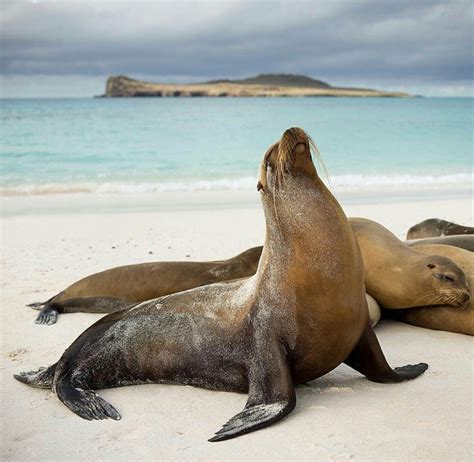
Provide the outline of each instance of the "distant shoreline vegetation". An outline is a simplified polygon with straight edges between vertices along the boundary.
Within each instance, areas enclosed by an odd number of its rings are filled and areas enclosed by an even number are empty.
[[[200,83],[185,84],[155,83],[137,80],[124,75],[114,76],[109,77],[106,84],[106,93],[99,97],[342,97],[414,97],[407,93],[382,91],[371,89],[334,87],[325,82],[302,75],[286,74],[261,74],[257,76],[238,80],[223,79]]]

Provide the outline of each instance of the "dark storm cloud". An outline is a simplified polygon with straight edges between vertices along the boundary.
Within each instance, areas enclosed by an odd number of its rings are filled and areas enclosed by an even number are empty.
[[[470,81],[472,76],[472,1],[464,1],[389,1],[385,0],[351,1],[304,1],[279,2],[256,1],[226,2],[89,2],[4,2],[2,6],[1,32],[2,38],[2,74],[7,75],[72,75],[99,76],[122,73],[134,76],[194,80],[202,78],[243,76],[263,72],[301,73],[349,84],[355,80],[374,79],[409,82],[424,79],[441,82]]]

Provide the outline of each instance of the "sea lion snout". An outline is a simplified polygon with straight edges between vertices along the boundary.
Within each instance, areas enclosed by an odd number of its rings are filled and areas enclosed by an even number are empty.
[[[471,299],[471,295],[470,293],[466,291],[462,296],[463,306],[467,306],[470,303]]]
[[[304,173],[311,177],[316,177],[316,170],[312,160],[311,152],[311,148],[314,144],[310,137],[301,128],[294,127],[286,129],[279,141],[271,145],[266,152],[260,166],[259,179],[257,185],[257,190],[265,192],[268,184],[267,177],[268,171],[273,177],[272,184],[278,188],[285,183],[285,177],[297,173]]]

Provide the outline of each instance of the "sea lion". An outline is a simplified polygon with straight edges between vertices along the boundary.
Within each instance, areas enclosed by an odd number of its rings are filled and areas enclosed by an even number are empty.
[[[54,324],[59,313],[86,312],[108,313],[129,306],[132,301],[142,301],[211,283],[247,277],[255,272],[263,247],[255,247],[229,260],[214,262],[163,262],[147,263],[114,268],[87,277],[75,283],[47,302],[31,304],[32,308],[43,309],[35,321],[39,324]],[[368,219],[349,218],[349,222],[355,234],[360,246],[365,266],[367,292],[386,308],[397,309],[418,306],[422,300],[428,305],[442,293],[456,287],[441,276],[445,274],[459,274],[456,283],[463,287],[462,271],[453,262],[441,257],[432,257],[430,264],[436,266],[436,271],[431,271],[426,256],[407,247],[394,235],[381,225]],[[456,306],[462,305],[462,300],[456,300]]]
[[[256,247],[247,250],[232,258],[225,260],[206,262],[153,262],[116,267],[90,275],[74,283],[46,302],[29,304],[32,308],[41,310],[35,322],[39,324],[51,325],[56,322],[58,313],[86,312],[109,313],[128,306],[133,302],[139,302],[213,283],[246,277],[255,274],[260,256],[262,251],[262,247]]]
[[[19,380],[33,386],[53,389],[60,400],[73,412],[86,419],[121,419],[115,408],[96,394],[94,389],[142,383],[179,383],[226,391],[249,392],[245,409],[229,420],[209,441],[226,440],[267,426],[291,413],[296,404],[295,385],[312,380],[330,371],[343,362],[376,382],[398,382],[415,378],[428,368],[424,363],[393,369],[387,363],[370,323],[365,295],[363,263],[357,243],[342,209],[318,176],[312,160],[310,139],[301,129],[293,128],[284,132],[282,139],[269,148],[262,162],[258,186],[265,214],[266,232],[264,248],[256,274],[248,279],[209,285],[147,301],[105,316],[82,334],[66,351],[57,363],[46,369],[14,376]]]
[[[429,238],[414,239],[405,241],[406,244],[411,247],[420,245],[433,244],[439,244],[452,246],[464,249],[474,253],[474,235],[465,234],[467,235],[456,235],[444,236]]]
[[[457,235],[470,235],[474,234],[474,227],[465,226],[437,218],[431,218],[423,221],[413,226],[408,230],[406,238],[407,240],[442,236]]]
[[[431,307],[422,307],[405,310],[390,310],[390,313],[384,312],[384,316],[418,326],[426,328],[470,335],[474,336],[474,305],[472,297],[470,302],[466,307],[461,309],[446,305]],[[421,245],[416,245],[416,249],[427,254],[435,254],[442,255],[449,258],[458,264],[463,269],[470,289],[474,288],[474,255],[470,252],[463,249],[445,245]]]
[[[371,296],[376,299],[382,308],[391,309],[402,309],[424,305],[429,306],[447,304],[460,307],[466,304],[470,299],[470,293],[463,270],[447,257],[436,255],[427,255],[406,245],[387,229],[373,221],[361,218],[350,218],[349,221],[358,241],[364,261],[366,290]]]

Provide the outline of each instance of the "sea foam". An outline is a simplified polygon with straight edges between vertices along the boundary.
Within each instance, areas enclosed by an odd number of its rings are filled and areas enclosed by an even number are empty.
[[[238,178],[225,178],[212,180],[193,179],[166,181],[108,182],[58,183],[28,184],[0,187],[0,196],[16,196],[83,193],[92,194],[134,194],[147,193],[226,190],[231,191],[247,191],[255,189],[257,181],[256,177],[247,176]],[[330,176],[328,180],[324,180],[333,192],[365,192],[430,191],[446,190],[459,191],[471,190],[474,183],[474,173],[452,173],[454,174],[436,175],[391,174],[383,175],[355,174]]]

